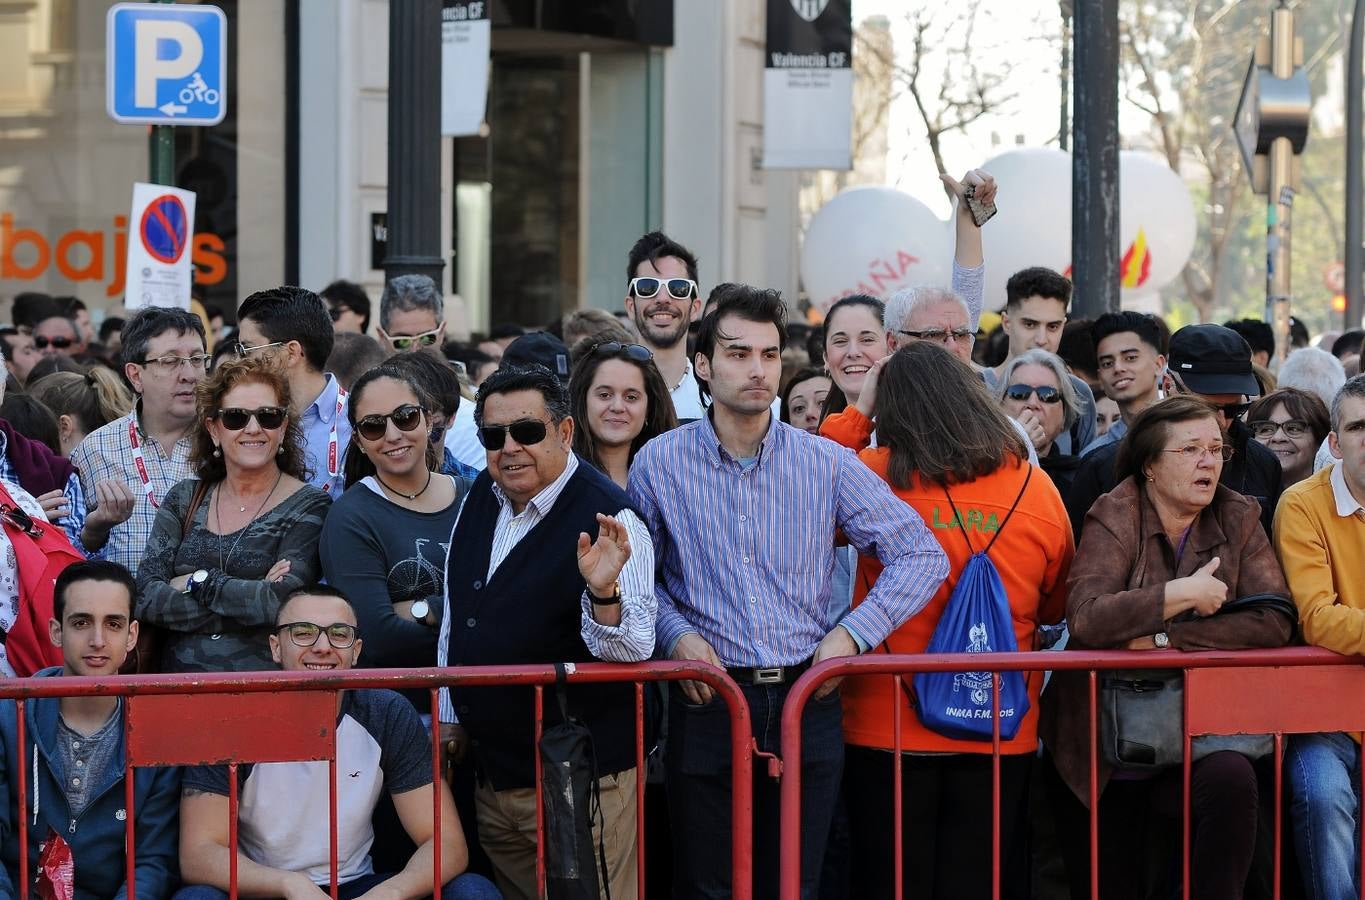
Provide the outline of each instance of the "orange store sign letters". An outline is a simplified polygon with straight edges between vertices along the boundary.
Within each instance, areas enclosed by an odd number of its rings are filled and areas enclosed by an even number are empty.
[[[105,284],[104,295],[113,298],[123,294],[125,282],[125,262],[127,254],[127,215],[113,216],[113,230],[71,230],[50,239],[35,229],[16,227],[13,212],[0,213],[0,279],[35,280],[45,276],[54,266],[61,277],[74,282],[93,281]],[[224,240],[212,233],[194,233],[191,247],[196,283],[207,285],[219,284],[227,275]]]

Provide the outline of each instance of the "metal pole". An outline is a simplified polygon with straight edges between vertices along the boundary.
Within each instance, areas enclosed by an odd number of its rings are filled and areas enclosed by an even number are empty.
[[[389,3],[388,170],[388,243],[384,264],[386,280],[404,274],[425,274],[442,285],[440,134],[441,78],[441,0],[405,0]]]
[[[165,125],[151,125],[149,129],[149,183],[174,186],[175,178],[175,160],[174,127]],[[171,3],[175,0],[153,0],[153,2]]]
[[[1345,219],[1346,225],[1344,290],[1346,303],[1343,330],[1359,328],[1365,311],[1365,301],[1362,297],[1362,274],[1365,269],[1365,253],[1362,249],[1362,90],[1362,45],[1365,34],[1365,0],[1356,0],[1352,17],[1346,77],[1346,200]]]
[[[1060,0],[1060,11],[1062,23],[1062,41],[1059,71],[1060,103],[1059,130],[1059,148],[1064,151],[1070,150],[1070,122],[1071,48],[1073,9],[1071,0]]]
[[[1071,316],[1091,318],[1120,308],[1118,85],[1119,38],[1118,0],[1088,0],[1075,6],[1074,49],[1074,129],[1072,215],[1073,302]]]
[[[1276,336],[1276,359],[1283,360],[1288,346],[1288,323],[1290,312],[1290,222],[1293,199],[1293,143],[1288,137],[1274,139],[1269,151],[1269,187],[1267,199],[1267,266],[1265,320],[1271,324]],[[1271,72],[1275,77],[1287,79],[1293,75],[1295,63],[1293,14],[1284,0],[1280,0],[1271,16]]]

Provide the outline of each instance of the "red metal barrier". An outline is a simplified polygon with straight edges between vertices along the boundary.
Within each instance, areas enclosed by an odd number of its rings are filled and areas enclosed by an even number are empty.
[[[337,897],[336,691],[361,688],[424,689],[430,691],[432,718],[432,765],[435,784],[441,781],[438,706],[439,688],[524,685],[535,687],[535,735],[541,736],[543,687],[556,682],[556,669],[549,665],[354,670],[336,672],[269,672],[122,676],[106,679],[68,677],[0,680],[0,700],[16,700],[21,761],[27,751],[25,699],[119,695],[125,699],[127,900],[136,900],[133,768],[175,765],[230,765],[229,802],[230,897],[237,897],[236,766],[239,762],[327,761],[331,772],[329,796],[331,895]],[[724,700],[730,713],[733,784],[732,897],[747,900],[752,897],[752,731],[748,706],[740,689],[722,670],[704,663],[667,661],[635,664],[593,663],[566,666],[568,684],[631,682],[635,684],[637,853],[639,894],[645,896],[645,821],[644,682],[694,680],[710,685]],[[20,898],[28,900],[30,880],[26,766],[20,763],[17,773]],[[543,799],[539,791],[540,761],[537,753],[537,883],[542,896],[545,888]],[[440,899],[441,791],[434,791],[433,897]]]
[[[1273,734],[1275,738],[1275,897],[1279,898],[1280,878],[1282,752],[1284,734],[1365,730],[1365,669],[1358,660],[1316,648],[1282,648],[1270,650],[1222,651],[1187,653],[1176,651],[1084,651],[922,655],[873,654],[828,660],[812,667],[790,689],[782,715],[781,899],[799,900],[801,879],[801,719],[807,701],[821,684],[832,678],[887,676],[898,682],[903,675],[920,672],[993,672],[992,809],[992,896],[1000,897],[1000,794],[999,673],[1010,671],[1088,671],[1091,722],[1098,722],[1098,672],[1113,669],[1181,669],[1185,670],[1184,843],[1182,854],[1184,896],[1190,897],[1190,738],[1206,734]],[[895,736],[893,816],[896,896],[900,895],[904,871],[900,854],[903,813],[901,806],[901,693],[898,683],[892,693],[895,704],[891,714]],[[1097,736],[1093,731],[1090,737],[1090,868],[1092,897],[1099,900]]]

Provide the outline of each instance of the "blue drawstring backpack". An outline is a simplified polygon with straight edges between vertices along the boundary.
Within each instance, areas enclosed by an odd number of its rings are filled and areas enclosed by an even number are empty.
[[[926,653],[1011,652],[1018,651],[1007,594],[996,568],[988,555],[1019,503],[1033,473],[1030,465],[1018,496],[984,550],[975,551],[961,515],[949,495],[949,502],[971,554],[926,648]],[[959,740],[992,740],[992,672],[919,672],[912,677],[917,700],[915,709],[922,724],[934,732]],[[999,700],[1001,741],[1014,738],[1030,706],[1026,680],[1020,671],[1001,672]]]

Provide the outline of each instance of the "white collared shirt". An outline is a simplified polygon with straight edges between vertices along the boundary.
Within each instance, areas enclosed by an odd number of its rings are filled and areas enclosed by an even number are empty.
[[[1348,518],[1352,517],[1365,518],[1365,505],[1361,504],[1355,497],[1346,481],[1342,462],[1336,459],[1329,477],[1337,513],[1341,518]]]

